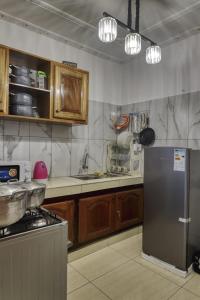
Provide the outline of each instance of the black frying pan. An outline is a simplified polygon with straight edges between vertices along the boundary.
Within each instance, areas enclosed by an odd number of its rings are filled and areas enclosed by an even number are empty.
[[[144,129],[139,133],[139,143],[145,146],[149,146],[153,144],[155,141],[155,131],[151,128],[148,127]],[[149,123],[149,119],[147,119],[147,127]]]

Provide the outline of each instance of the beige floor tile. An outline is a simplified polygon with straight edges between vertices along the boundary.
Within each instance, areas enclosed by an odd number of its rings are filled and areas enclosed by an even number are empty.
[[[78,288],[79,288],[84,285],[88,283],[88,280],[87,280],[79,273],[75,270],[69,265],[68,264],[68,268],[67,285],[67,292],[69,293]]]
[[[183,278],[159,266],[148,261],[144,259],[140,256],[134,258],[135,261],[143,266],[148,268],[164,277],[169,280],[180,286],[182,286],[190,280],[194,275],[194,273],[193,273],[189,275],[185,278]]]
[[[72,267],[73,267],[77,270],[85,277],[90,280],[93,280],[98,277],[115,268],[121,264],[125,263],[128,259],[117,252],[108,247],[101,250],[84,257],[71,263]]]
[[[107,240],[101,240],[83,247],[83,248],[76,250],[70,253],[69,252],[68,258],[68,262],[72,262],[76,260],[86,256],[95,252],[106,247],[107,247]]]
[[[130,229],[120,233],[120,234],[115,235],[107,239],[107,245],[109,246],[119,242],[127,239],[137,235],[139,234],[139,228],[138,226],[134,228],[132,228]]]
[[[69,294],[68,295],[67,300],[107,300],[110,298],[108,298],[95,287],[92,284],[88,284],[83,287]]]
[[[184,288],[190,291],[200,297],[200,275],[196,274],[195,274],[191,280],[186,283],[188,284],[184,285]]]
[[[160,300],[167,299],[175,293],[179,288],[178,286],[171,282],[165,279],[159,275],[133,261],[129,261],[114,270],[95,280],[93,283],[107,295],[114,300]]]
[[[170,298],[170,300],[199,300],[200,298],[196,296],[188,291],[187,291],[182,288],[182,289],[179,290],[175,295]]]
[[[121,254],[129,258],[134,258],[140,255],[141,254],[142,244],[142,236],[141,234],[137,234],[139,235],[127,239],[123,241],[117,243],[110,246],[111,248],[117,251]]]

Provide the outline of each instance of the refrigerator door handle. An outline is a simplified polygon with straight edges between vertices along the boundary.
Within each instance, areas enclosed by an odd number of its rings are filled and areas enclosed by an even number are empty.
[[[191,222],[191,218],[183,218],[179,217],[178,221],[182,223],[190,223]]]

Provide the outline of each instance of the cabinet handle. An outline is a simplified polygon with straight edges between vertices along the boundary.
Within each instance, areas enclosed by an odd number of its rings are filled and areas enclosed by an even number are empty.
[[[121,214],[120,210],[118,210],[116,211],[119,219],[121,219]]]

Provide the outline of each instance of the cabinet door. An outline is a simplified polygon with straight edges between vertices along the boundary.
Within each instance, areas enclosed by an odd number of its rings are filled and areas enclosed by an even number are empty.
[[[54,107],[54,118],[58,118],[77,121],[87,122],[88,110],[88,85],[89,73],[85,71],[62,65],[58,64],[55,64],[55,84]]]
[[[83,199],[80,200],[79,205],[79,242],[89,241],[108,234],[114,231],[114,221],[113,216],[115,196],[114,194],[108,194],[110,195],[105,195],[92,197]]]
[[[3,47],[0,47],[0,113],[7,113],[8,108],[7,110],[8,92],[8,72],[9,68],[8,61],[8,49]]]
[[[119,192],[117,193],[116,204],[116,229],[120,229],[125,228],[132,225],[141,223],[143,218],[143,190],[141,189],[132,189],[134,190]]]
[[[74,240],[74,201],[72,200],[68,201],[67,201],[55,203],[43,205],[43,207],[47,209],[48,210],[52,211],[60,217],[68,221],[68,238],[72,243]]]

